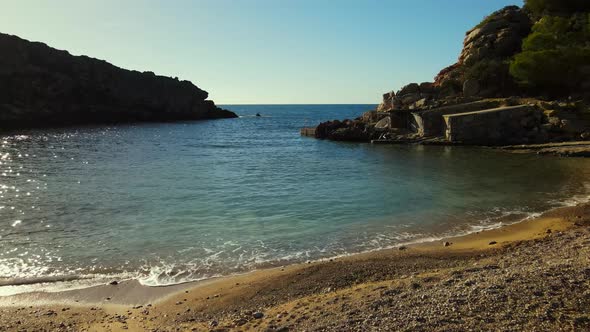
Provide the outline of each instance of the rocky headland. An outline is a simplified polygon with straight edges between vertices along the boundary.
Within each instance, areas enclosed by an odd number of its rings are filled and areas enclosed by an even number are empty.
[[[583,83],[589,81],[590,75],[578,77],[581,81],[565,91],[549,88],[541,84],[535,85],[532,79],[526,82],[519,78],[522,74],[522,66],[518,59],[525,53],[527,45],[536,43],[530,41],[542,33],[547,20],[582,20],[578,14],[562,17],[538,16],[528,7],[508,6],[490,15],[474,28],[466,32],[462,50],[456,63],[440,71],[432,82],[410,83],[398,90],[385,93],[378,107],[353,120],[336,120],[322,123],[315,127],[302,129],[302,134],[322,139],[370,142],[386,144],[413,143],[454,145],[458,144],[496,146],[540,144],[590,140],[590,107],[588,91]],[[590,155],[590,142],[576,146],[577,151],[585,146],[586,152],[574,155]],[[590,57],[581,56],[581,67],[590,67]],[[562,155],[562,148],[548,150]]]
[[[122,69],[105,61],[83,56],[73,56],[69,52],[55,49],[38,42],[31,42],[12,35],[0,34],[0,130],[10,130],[24,128],[78,125],[83,124],[113,124],[133,122],[175,121],[226,118],[237,117],[234,113],[217,107],[213,101],[207,100],[209,94],[188,81],[156,75],[152,72],[141,72]]]

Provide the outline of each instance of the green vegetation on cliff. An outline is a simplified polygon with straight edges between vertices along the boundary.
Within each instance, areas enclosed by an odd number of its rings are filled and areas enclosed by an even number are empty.
[[[532,94],[543,95],[557,97],[572,94],[577,95],[584,94],[589,87],[587,82],[590,78],[590,2],[577,0],[562,1],[552,0],[527,0],[525,7],[537,21],[533,26],[532,31],[524,40],[522,46],[522,52],[516,54],[510,64],[510,74]]]
[[[469,86],[478,86],[476,95],[482,97],[506,97],[516,95],[525,95],[538,97],[565,98],[571,96],[575,98],[590,97],[590,19],[590,0],[525,0],[525,7],[508,6],[491,14],[466,34],[463,49],[457,63],[441,71],[435,79],[435,85],[439,87],[462,86],[467,82]],[[461,89],[445,89],[441,95],[446,96],[458,93]]]
[[[587,0],[525,0],[525,8],[532,14],[537,17],[541,17],[547,15],[569,15],[578,12],[585,12],[590,11],[590,2]]]

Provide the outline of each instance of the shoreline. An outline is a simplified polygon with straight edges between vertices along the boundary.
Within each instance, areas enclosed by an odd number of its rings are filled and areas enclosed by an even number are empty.
[[[474,234],[496,230],[541,218],[546,214],[558,209],[571,208],[590,203],[590,195],[585,199],[579,199],[579,194],[559,201],[559,206],[552,207],[542,212],[535,212],[523,213],[526,217],[502,222],[502,219],[511,217],[511,214],[496,217],[495,222],[485,226],[467,225],[470,230],[462,230],[448,231],[432,236],[419,238],[382,247],[368,250],[318,258],[305,261],[295,261],[282,264],[278,262],[267,262],[258,268],[194,280],[190,280],[167,284],[150,285],[142,283],[140,279],[103,275],[94,278],[86,275],[63,275],[39,277],[31,279],[8,278],[0,279],[0,287],[16,287],[31,286],[28,290],[0,293],[0,307],[4,306],[7,298],[33,296],[49,300],[47,304],[65,304],[74,300],[63,300],[62,294],[91,292],[95,289],[110,289],[110,282],[114,281],[123,288],[133,289],[135,293],[139,291],[148,295],[144,297],[136,295],[131,298],[144,301],[150,300],[155,301],[151,293],[164,297],[180,290],[195,287],[222,279],[234,278],[254,273],[294,266],[305,266],[311,263],[315,264],[362,255],[370,255],[375,253],[391,251],[400,248],[429,246],[430,243],[444,242],[448,240],[467,237]],[[90,297],[93,301],[83,301],[87,304],[99,304],[104,302],[95,297]],[[115,304],[128,305],[139,305],[139,302],[130,302],[122,301]],[[51,302],[51,299],[61,299],[56,302]],[[50,285],[57,285],[53,289]]]
[[[413,278],[423,274],[434,274],[476,264],[491,257],[501,257],[516,247],[529,245],[571,232],[581,228],[587,231],[590,224],[590,203],[553,209],[536,218],[501,227],[437,241],[403,245],[403,251],[398,248],[386,249],[312,262],[259,270],[241,274],[170,286],[152,287],[139,285],[137,281],[122,282],[117,285],[105,285],[54,293],[28,293],[0,298],[0,314],[41,308],[50,312],[60,312],[59,317],[69,322],[74,321],[81,326],[97,319],[98,314],[110,317],[114,314],[145,310],[160,312],[160,317],[134,322],[148,326],[152,323],[178,318],[198,316],[195,318],[186,318],[181,324],[210,328],[211,316],[221,321],[237,312],[241,315],[245,308],[267,312],[302,298],[326,297],[341,291],[348,292],[359,287],[364,288],[383,282],[389,283]],[[48,326],[49,321],[27,320],[31,315],[21,315],[20,323],[26,326]],[[224,324],[240,326],[258,322],[247,318],[245,323],[232,318]],[[119,325],[131,328],[132,324],[126,318],[124,323],[114,321],[105,325],[114,328]],[[11,323],[0,321],[0,326]],[[443,242],[449,242],[450,246],[444,246]]]

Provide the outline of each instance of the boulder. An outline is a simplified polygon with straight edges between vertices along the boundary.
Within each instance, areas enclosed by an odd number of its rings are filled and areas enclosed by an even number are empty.
[[[382,119],[389,116],[389,112],[369,111],[364,113],[359,117],[360,122],[361,121],[367,123],[374,123],[378,122]]]
[[[424,82],[419,85],[419,89],[420,93],[425,94],[434,94],[436,93],[436,89],[433,82]]]
[[[409,93],[411,94],[406,94],[401,97],[400,96],[401,104],[410,106],[409,105],[414,103],[422,98],[422,97],[420,93]]]
[[[390,101],[395,97],[395,93],[394,91],[390,91],[390,92],[384,94],[383,97],[383,101]]]
[[[528,35],[532,27],[532,23],[528,15],[520,8],[516,6],[508,6],[490,15],[475,28],[467,32],[464,41],[464,46],[459,58],[459,63],[477,62],[485,58],[502,58],[511,56],[520,51],[523,38]]]
[[[443,69],[439,72],[435,78],[433,86],[440,88],[447,82],[461,79],[463,74],[462,73],[463,69],[461,63],[456,63]]]
[[[401,88],[399,92],[398,90],[397,96],[399,96],[399,98],[402,98],[407,95],[412,94],[416,94],[420,93],[420,86],[416,83],[411,83]]]
[[[392,92],[385,93],[382,100],[381,104],[378,106],[377,111],[389,111],[395,108],[395,101],[396,97],[395,92],[391,91]]]

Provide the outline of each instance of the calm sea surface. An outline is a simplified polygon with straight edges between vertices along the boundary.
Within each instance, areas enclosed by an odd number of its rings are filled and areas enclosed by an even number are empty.
[[[263,267],[317,259],[393,246],[397,244],[468,232],[520,220],[554,207],[589,199],[590,160],[507,154],[499,151],[461,147],[387,146],[324,141],[300,137],[298,128],[331,119],[354,118],[375,105],[314,105],[262,106],[227,106],[242,117],[235,119],[168,124],[147,124],[112,127],[40,130],[0,136],[0,286],[0,295],[37,289],[54,289],[72,286],[65,282],[24,286],[5,285],[17,282],[85,278],[79,285],[102,283],[115,278],[137,278],[146,285],[163,285],[241,272]]]

